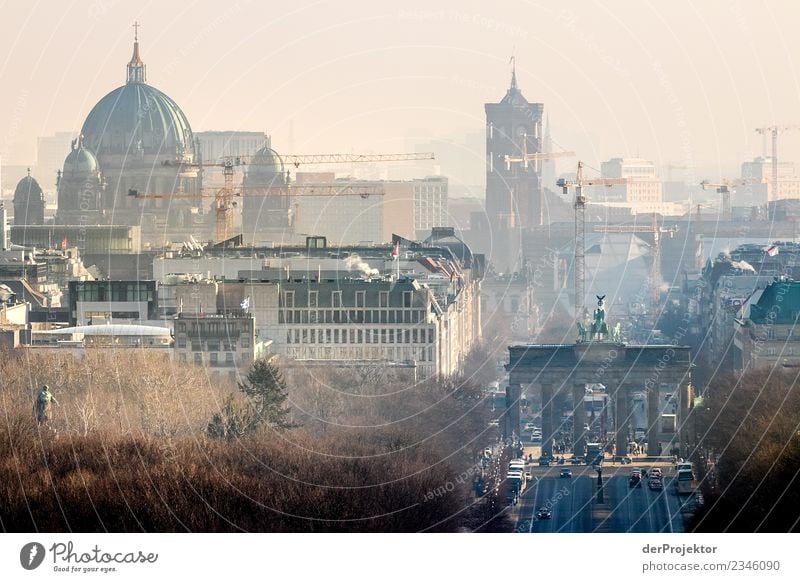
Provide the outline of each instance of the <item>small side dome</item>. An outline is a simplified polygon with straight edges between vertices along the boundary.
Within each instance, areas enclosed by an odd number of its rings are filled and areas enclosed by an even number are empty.
[[[265,146],[256,151],[251,160],[251,166],[257,166],[261,169],[265,170],[269,170],[276,173],[284,173],[284,165],[282,159],[276,151],[267,146]]]
[[[255,153],[252,157],[246,173],[245,184],[251,186],[277,186],[285,184],[285,178],[284,163],[276,151],[265,145]]]
[[[64,174],[84,174],[97,172],[98,168],[98,162],[94,154],[87,148],[83,144],[83,136],[81,135],[77,140],[73,140],[71,150],[64,162]]]
[[[43,191],[38,183],[30,174],[30,170],[28,170],[28,175],[21,179],[18,183],[15,189],[14,200],[17,201],[26,200],[24,201],[43,200]]]

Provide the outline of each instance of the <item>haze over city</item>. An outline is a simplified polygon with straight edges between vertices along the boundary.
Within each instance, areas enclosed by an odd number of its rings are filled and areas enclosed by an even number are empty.
[[[2,82],[0,132],[4,137],[0,153],[6,163],[31,163],[37,136],[78,129],[93,103],[124,79],[121,65],[128,56],[134,20],[141,22],[140,36],[150,81],[174,98],[191,119],[194,131],[217,129],[262,130],[272,135],[276,150],[289,153],[402,151],[408,144],[435,138],[461,139],[467,133],[484,130],[482,103],[498,100],[508,83],[510,55],[515,55],[520,88],[529,100],[544,103],[554,140],[595,167],[613,156],[640,156],[663,165],[693,166],[699,179],[735,175],[742,160],[762,154],[762,138],[753,131],[756,126],[797,122],[800,80],[796,55],[800,53],[800,41],[792,28],[800,12],[794,3],[746,2],[617,2],[611,7],[601,2],[552,3],[521,1],[492,10],[485,2],[405,2],[401,4],[320,1],[272,5],[265,15],[257,2],[127,3],[97,0],[86,5],[3,2],[0,72]],[[788,158],[800,155],[800,135],[788,135],[782,145]],[[559,171],[570,171],[572,163],[561,161]]]
[[[23,537],[0,537],[0,556],[19,554],[19,568],[78,573],[121,571],[165,580],[169,569],[239,580],[236,568],[256,565],[273,577],[361,579],[361,570],[391,580],[516,576],[607,579],[606,573],[740,572],[791,575],[789,543],[723,535],[800,532],[800,66],[799,5],[788,2],[422,2],[166,2],[12,3],[0,1],[0,482],[0,529]],[[247,536],[218,536],[156,564],[158,552],[82,552],[61,536],[87,533],[75,545],[140,533],[504,533],[516,536],[442,536],[413,554],[410,541],[342,549],[315,535],[294,546],[278,536],[266,552]],[[140,544],[183,549],[181,537],[136,536]],[[457,551],[445,553],[439,543],[456,538]],[[631,533],[578,538],[576,533]]]

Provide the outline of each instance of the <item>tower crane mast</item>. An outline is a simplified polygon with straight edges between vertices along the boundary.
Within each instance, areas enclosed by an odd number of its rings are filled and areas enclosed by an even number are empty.
[[[583,178],[583,162],[579,161],[575,181],[560,178],[555,185],[562,188],[564,195],[569,195],[569,189],[575,189],[574,209],[575,213],[575,237],[574,268],[575,318],[578,323],[584,318],[585,312],[585,214],[587,199],[583,193],[583,187],[602,186],[610,186],[628,183],[627,178]]]
[[[786,131],[796,130],[800,130],[800,125],[773,125],[756,128],[755,131],[763,136],[771,135],[771,146],[772,150],[771,157],[771,175],[772,189],[773,193],[772,198],[777,199],[779,195],[778,186],[778,135]]]
[[[719,182],[714,183],[706,179],[700,183],[701,187],[705,190],[709,188],[716,188],[716,192],[721,195],[721,211],[724,218],[728,220],[732,219],[732,211],[731,194],[735,186],[742,186],[765,182],[764,178],[761,180],[746,178],[739,179],[724,179]]]

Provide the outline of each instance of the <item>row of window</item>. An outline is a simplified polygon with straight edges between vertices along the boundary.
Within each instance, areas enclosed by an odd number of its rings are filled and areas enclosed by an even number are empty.
[[[200,352],[233,351],[237,349],[237,342],[233,341],[220,342],[219,340],[209,340],[205,342],[199,340],[191,339],[191,351],[196,352]],[[182,349],[187,347],[189,340],[185,337],[178,337],[176,340],[176,347]],[[241,347],[246,349],[250,347],[250,339],[246,336],[241,339]]]
[[[425,323],[424,310],[411,310],[407,311],[399,310],[313,310],[283,309],[279,314],[278,320],[280,324],[289,323],[302,323],[306,324],[327,323],[380,323],[384,324],[403,323]]]
[[[318,347],[303,346],[301,347],[287,348],[286,355],[292,358],[307,359],[355,359],[378,360],[385,359],[397,361],[410,360],[416,360],[420,362],[435,362],[433,347],[406,348],[386,347],[378,349],[369,347],[338,347],[334,350]]]
[[[283,307],[287,308],[304,307],[315,308],[319,307],[319,292],[315,290],[308,291],[308,306],[295,305],[295,292],[290,290],[284,292],[283,303]],[[331,297],[330,306],[334,308],[343,308],[342,290],[331,291]],[[353,306],[357,308],[366,308],[366,291],[359,290],[355,292],[355,298]],[[413,291],[404,291],[402,295],[402,308],[411,308],[413,301]],[[379,307],[384,308],[389,308],[389,291],[379,291]]]
[[[337,329],[290,329],[286,331],[286,344],[401,344],[434,343],[434,329],[414,329],[410,330],[394,329]]]
[[[224,354],[224,359],[220,358],[221,353],[213,352],[209,354],[208,362],[210,366],[224,366],[229,367],[235,365],[235,354],[229,352]],[[199,365],[203,363],[203,354],[198,352],[199,353],[194,353],[193,360],[194,363]],[[187,353],[178,353],[178,361],[183,362],[188,362]],[[245,361],[248,359],[247,355],[243,355],[241,360]]]
[[[111,281],[101,284],[97,282],[77,283],[74,287],[74,295],[70,298],[74,301],[93,302],[104,301],[148,302],[154,300],[154,282],[129,282]]]

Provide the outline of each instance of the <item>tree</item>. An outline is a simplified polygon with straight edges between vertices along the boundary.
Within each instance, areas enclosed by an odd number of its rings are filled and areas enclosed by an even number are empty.
[[[247,400],[246,428],[248,432],[256,429],[263,424],[276,429],[283,429],[292,428],[297,426],[288,419],[291,409],[285,403],[288,397],[286,384],[279,369],[267,359],[260,359],[253,364],[244,382],[238,382],[239,388]]]

